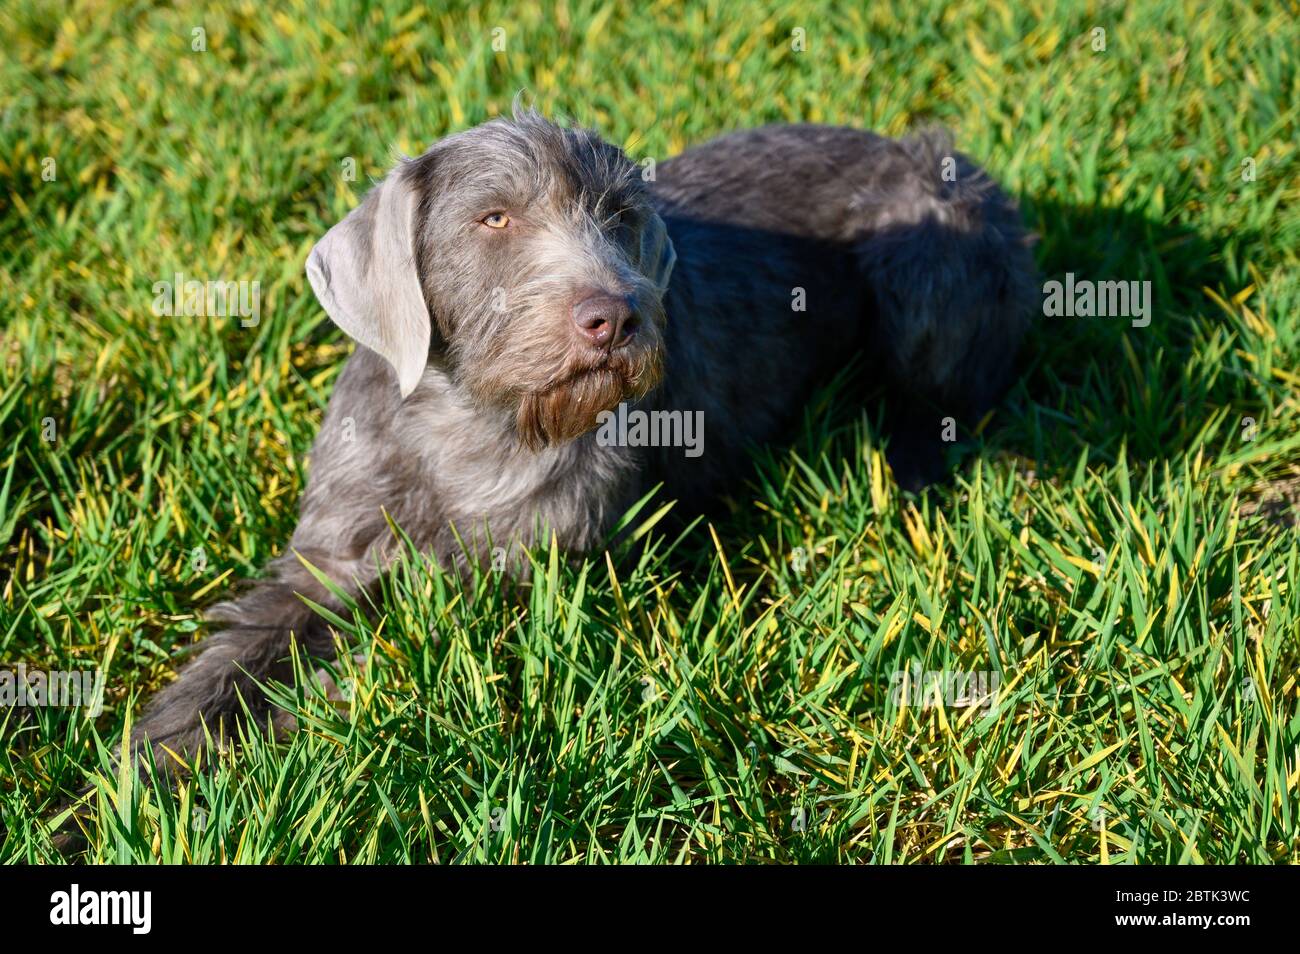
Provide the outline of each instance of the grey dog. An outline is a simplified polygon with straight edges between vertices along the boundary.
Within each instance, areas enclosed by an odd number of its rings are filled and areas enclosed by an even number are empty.
[[[669,497],[697,507],[743,479],[749,447],[781,437],[816,384],[862,351],[898,414],[890,448],[901,480],[924,480],[946,416],[965,421],[985,412],[1002,392],[1034,302],[1034,265],[1017,208],[988,176],[934,132],[896,141],[848,128],[805,125],[771,127],[728,134],[659,164],[653,175],[596,134],[516,110],[404,160],[313,248],[306,266],[310,283],[329,317],[359,345],[340,376],[311,455],[311,473],[290,547],[247,592],[208,614],[222,626],[144,714],[136,738],[185,756],[204,745],[204,728],[227,737],[244,708],[264,722],[270,709],[257,683],[291,677],[290,646],[326,658],[335,647],[328,625],[302,599],[338,605],[297,554],[345,589],[358,594],[373,586],[399,552],[386,515],[445,568],[464,558],[481,561],[490,543],[515,549],[552,536],[573,553],[597,548],[624,509],[659,482]],[[677,412],[702,420],[708,437],[703,454],[601,439],[597,424],[619,405],[644,412]]]

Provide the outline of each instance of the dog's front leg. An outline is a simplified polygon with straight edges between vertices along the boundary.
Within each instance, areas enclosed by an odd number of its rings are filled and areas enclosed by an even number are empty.
[[[183,758],[190,758],[205,745],[205,728],[217,740],[236,738],[236,726],[243,720],[245,704],[257,725],[264,726],[272,708],[258,684],[271,679],[286,681],[292,679],[291,646],[295,641],[301,652],[317,658],[333,658],[334,643],[328,626],[301,597],[338,611],[341,607],[337,598],[313,576],[292,551],[271,562],[269,575],[235,600],[215,606],[207,617],[223,626],[197,647],[199,655],[152,701],[133,733],[132,748],[138,757],[150,746],[159,765],[170,769],[176,766],[168,751]],[[345,591],[357,592],[377,575],[366,558],[344,562],[304,553],[303,557],[322,570]]]

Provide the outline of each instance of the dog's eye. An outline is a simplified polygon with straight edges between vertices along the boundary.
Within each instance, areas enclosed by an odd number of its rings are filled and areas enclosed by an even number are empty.
[[[505,213],[496,212],[489,215],[482,219],[481,223],[490,228],[497,229],[504,229],[509,225],[510,219]]]

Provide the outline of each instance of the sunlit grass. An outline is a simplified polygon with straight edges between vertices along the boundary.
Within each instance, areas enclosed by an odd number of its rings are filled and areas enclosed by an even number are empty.
[[[105,711],[0,708],[0,860],[56,860],[50,822],[86,833],[77,860],[228,862],[1263,862],[1300,860],[1300,618],[1296,502],[1300,480],[1299,31],[1295,6],[1158,2],[1133,5],[886,4],[459,4],[413,7],[384,0],[355,9],[345,4],[8,4],[0,15],[0,664],[105,671]],[[336,620],[342,639],[365,637],[360,660],[345,652],[332,678],[352,700],[344,709],[324,697],[314,662],[276,696],[305,727],[286,745],[255,738],[179,789],[117,773],[107,753],[140,701],[171,676],[178,652],[201,635],[200,613],[288,541],[311,441],[348,345],[316,305],[301,270],[310,243],[352,206],[393,157],[506,110],[522,89],[545,111],[594,125],[636,157],[665,157],[723,130],[775,121],[841,122],[895,133],[938,120],[1022,199],[1044,274],[1152,281],[1156,312],[1146,329],[1122,321],[1042,319],[1023,353],[1021,382],[960,459],[953,482],[918,498],[901,495],[883,463],[883,441],[852,383],[826,387],[793,446],[764,453],[724,517],[675,530],[653,499],[631,518],[643,539],[577,562],[540,547],[534,585],[522,594],[488,574],[467,593],[411,552],[376,600]],[[154,317],[152,285],[175,274],[261,283],[261,321]],[[996,675],[994,706],[900,706],[896,673],[914,669]],[[89,788],[80,817],[63,810]]]

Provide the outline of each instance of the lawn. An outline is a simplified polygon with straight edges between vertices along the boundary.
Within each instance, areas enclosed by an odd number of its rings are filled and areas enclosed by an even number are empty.
[[[603,3],[58,3],[16,0],[0,14],[0,665],[103,672],[102,707],[0,707],[0,861],[191,862],[459,862],[1260,863],[1300,861],[1300,544],[1300,71],[1300,10],[1295,3],[1001,3]],[[403,153],[506,111],[520,90],[544,112],[593,126],[636,158],[663,158],[727,129],[793,120],[849,124],[893,134],[938,121],[1021,200],[1044,279],[1151,281],[1152,320],[1039,317],[1021,355],[1018,384],[954,461],[952,481],[917,496],[900,492],[886,466],[865,364],[817,395],[793,444],[764,451],[721,515],[675,523],[657,497],[627,518],[640,539],[578,561],[541,547],[532,587],[520,593],[489,572],[466,589],[412,553],[370,606],[334,619],[342,639],[365,639],[336,675],[351,703],[332,705],[311,672],[275,693],[305,728],[285,744],[255,736],[180,786],[113,771],[110,747],[203,631],[202,613],[287,542],[320,417],[350,344],[327,320],[303,278],[308,248]],[[259,320],[154,315],[155,284],[183,276],[260,283]],[[967,707],[906,690],[917,673],[969,674],[994,697]]]

